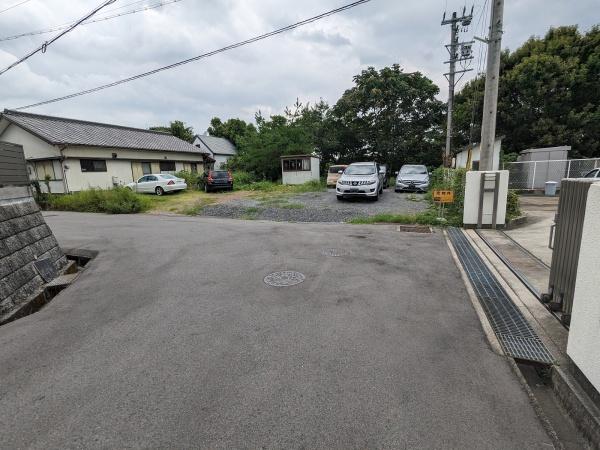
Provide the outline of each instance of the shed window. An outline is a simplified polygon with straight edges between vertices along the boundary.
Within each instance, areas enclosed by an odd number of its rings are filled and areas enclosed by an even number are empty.
[[[190,164],[191,172],[192,173],[197,173],[197,163],[192,163]]]
[[[141,165],[142,169],[142,173],[145,175],[150,174],[152,173],[151,164],[150,162],[142,162]]]
[[[37,176],[37,180],[45,180],[47,176],[51,181],[56,179],[53,162],[51,159],[46,161],[37,161],[35,164]]]
[[[102,160],[80,159],[81,172],[107,172],[106,160]]]
[[[160,161],[160,171],[163,172],[175,172],[176,168],[175,167],[175,162],[173,161]]]
[[[311,162],[309,158],[300,158],[296,159],[283,159],[283,171],[311,171]]]

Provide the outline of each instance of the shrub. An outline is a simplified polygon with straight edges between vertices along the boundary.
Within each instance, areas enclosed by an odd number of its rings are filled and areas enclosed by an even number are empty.
[[[176,173],[174,175],[185,180],[186,184],[188,185],[188,189],[197,189],[198,187],[199,175],[196,173],[194,173],[183,170]]]
[[[241,171],[237,171],[232,174],[235,186],[236,184],[241,186],[248,185],[256,181],[256,179],[253,175],[248,172]]]
[[[520,203],[520,199],[517,191],[513,190],[509,190],[507,200],[507,208],[506,213],[507,219],[512,219],[521,216]]]
[[[438,189],[454,190],[454,202],[450,204],[445,205],[445,217],[450,225],[457,226],[462,226],[464,203],[464,195],[466,180],[466,169],[449,169],[441,167],[433,171],[431,179],[431,190]],[[437,208],[437,205],[433,203],[431,192],[428,192],[427,197],[433,208]]]
[[[95,189],[91,189],[70,194],[62,195],[51,195],[49,198],[49,209],[69,211],[120,214],[139,213],[149,208],[150,200],[124,187],[116,187],[109,190]]]

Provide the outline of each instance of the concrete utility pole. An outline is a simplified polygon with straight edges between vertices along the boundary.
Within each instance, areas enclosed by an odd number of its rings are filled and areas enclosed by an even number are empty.
[[[481,133],[481,152],[479,170],[484,171],[489,170],[493,170],[493,160],[495,136],[499,79],[501,48],[501,40],[503,31],[503,10],[504,0],[493,0],[491,8],[490,30],[488,39],[476,38],[484,42],[488,45],[487,63],[484,100]]]
[[[451,35],[450,44],[445,45],[451,58],[444,63],[449,63],[449,72],[444,75],[448,81],[449,85],[449,89],[447,111],[447,128],[446,145],[444,155],[444,166],[449,167],[451,162],[452,117],[453,109],[454,90],[456,85],[455,76],[458,73],[464,73],[473,69],[456,70],[456,63],[473,59],[471,52],[473,41],[469,42],[459,42],[458,34],[461,26],[466,30],[472,19],[473,7],[470,13],[466,16],[466,10],[464,7],[461,17],[458,17],[457,13],[453,12],[451,18],[447,19],[445,11],[441,24],[442,26],[451,25]],[[458,51],[460,47],[460,56]]]

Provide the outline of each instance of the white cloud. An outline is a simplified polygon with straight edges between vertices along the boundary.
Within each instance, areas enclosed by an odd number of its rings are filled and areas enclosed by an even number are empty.
[[[251,121],[259,108],[265,115],[279,113],[298,98],[304,102],[322,99],[332,103],[352,84],[352,77],[371,64],[378,68],[398,62],[409,72],[419,70],[431,78],[440,86],[442,100],[447,92],[443,75],[449,29],[440,25],[444,5],[449,11],[462,9],[464,3],[457,0],[412,2],[393,0],[373,0],[367,4],[288,33],[140,80],[93,94],[30,110],[37,112],[144,127],[165,123],[176,119],[183,120],[200,132],[205,130],[212,116],[244,118]],[[274,29],[345,4],[348,0],[183,0],[164,7],[80,27],[50,46],[46,54],[39,54],[0,77],[0,98],[4,99],[4,107],[15,107],[93,87],[212,50]],[[582,0],[575,3],[558,0],[514,0],[506,3],[504,46],[514,49],[531,35],[543,35],[551,25],[579,24],[583,30],[591,27],[597,0]],[[99,0],[36,0],[0,15],[0,28],[4,36],[61,24],[81,16],[98,4]],[[52,34],[0,42],[0,64],[7,65],[48,38]],[[475,9],[476,17],[467,38],[485,33],[485,23],[479,17],[483,0],[478,0]],[[119,0],[109,8],[128,4],[129,0]],[[159,0],[146,0],[150,5]]]

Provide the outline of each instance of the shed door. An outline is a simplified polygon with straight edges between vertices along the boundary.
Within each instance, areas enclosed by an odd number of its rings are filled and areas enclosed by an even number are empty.
[[[144,175],[142,167],[142,163],[137,161],[132,161],[132,174],[134,182],[136,181]]]

